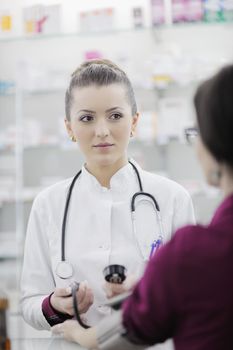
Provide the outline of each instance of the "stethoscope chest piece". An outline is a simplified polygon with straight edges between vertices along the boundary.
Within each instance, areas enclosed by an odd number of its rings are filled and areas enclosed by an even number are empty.
[[[110,265],[106,267],[103,271],[104,276],[106,281],[110,283],[114,283],[121,284],[126,278],[126,273],[127,271],[125,267],[121,265],[113,264],[115,265]]]
[[[73,269],[71,264],[65,261],[60,261],[57,265],[56,270],[56,274],[62,279],[67,279],[72,277],[73,273]]]

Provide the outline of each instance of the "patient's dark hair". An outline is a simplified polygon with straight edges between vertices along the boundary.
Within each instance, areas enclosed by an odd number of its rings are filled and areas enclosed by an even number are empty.
[[[202,83],[197,90],[194,99],[194,103],[197,116],[197,120],[201,138],[203,142],[217,161],[228,164],[233,169],[233,65],[229,65],[220,70],[220,71],[211,78]]]
[[[102,59],[100,60],[94,60],[86,61],[79,66],[73,73],[71,76],[71,80],[68,88],[66,92],[65,102],[65,106],[66,118],[70,121],[70,111],[72,103],[73,96],[72,95],[73,89],[77,87],[87,87],[93,85],[100,86],[104,86],[112,84],[121,84],[125,86],[126,90],[126,95],[130,104],[133,116],[137,111],[137,107],[136,103],[133,89],[130,81],[125,72],[121,69],[115,64],[109,60]]]

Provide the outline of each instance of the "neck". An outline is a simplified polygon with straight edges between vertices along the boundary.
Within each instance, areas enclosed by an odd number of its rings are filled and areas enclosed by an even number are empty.
[[[88,163],[86,163],[85,167],[98,181],[103,187],[110,188],[110,181],[113,175],[124,166],[128,163],[128,160],[126,156],[124,159],[120,159],[120,160],[113,164],[103,165],[104,164],[99,165]]]

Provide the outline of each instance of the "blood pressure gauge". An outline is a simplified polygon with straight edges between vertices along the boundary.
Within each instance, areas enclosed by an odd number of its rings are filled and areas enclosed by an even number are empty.
[[[110,265],[106,267],[103,271],[104,276],[106,281],[110,283],[114,283],[119,284],[123,283],[123,282],[126,278],[126,273],[127,271],[125,267],[121,265],[113,264],[115,265]]]

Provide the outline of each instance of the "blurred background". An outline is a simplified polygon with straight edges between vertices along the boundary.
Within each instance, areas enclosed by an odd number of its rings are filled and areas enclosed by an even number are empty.
[[[195,89],[199,83],[224,65],[233,61],[233,0],[227,0],[43,0],[0,0],[0,290],[6,292],[10,300],[9,319],[10,324],[9,331],[11,337],[23,337],[44,336],[45,332],[38,333],[24,324],[19,316],[18,300],[19,280],[27,221],[33,199],[41,189],[64,178],[73,176],[81,167],[83,160],[77,147],[68,139],[64,126],[64,94],[71,74],[83,60],[97,58],[108,58],[120,65],[127,73],[133,84],[141,117],[136,137],[131,141],[129,154],[144,168],[172,179],[183,185],[192,196],[197,221],[204,224],[208,222],[221,198],[218,190],[208,187],[205,183],[193,147],[187,144],[183,129],[193,126],[195,122],[192,100]]]

